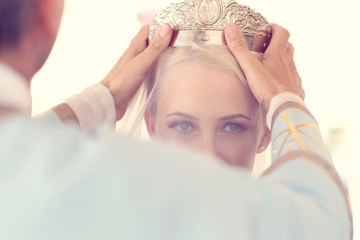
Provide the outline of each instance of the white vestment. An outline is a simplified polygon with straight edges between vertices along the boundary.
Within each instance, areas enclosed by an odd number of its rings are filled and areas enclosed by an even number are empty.
[[[30,92],[23,79],[9,68],[1,64],[0,74],[0,239],[13,240],[107,239],[152,239],[156,240],[181,239],[217,239],[274,239],[279,240],[350,239],[352,232],[351,217],[344,189],[337,179],[328,155],[318,146],[307,152],[300,145],[295,152],[281,153],[288,143],[279,135],[273,136],[274,152],[274,163],[265,176],[258,178],[251,177],[248,171],[229,165],[211,157],[174,146],[155,143],[139,143],[107,131],[92,131],[85,133],[57,122],[30,118]],[[287,114],[291,121],[312,121],[312,117],[305,111],[290,107]],[[274,134],[283,127],[280,117],[274,120],[273,129]],[[4,93],[15,98],[1,99]],[[105,117],[98,121],[111,121],[110,120]],[[91,105],[91,99],[83,102]],[[17,96],[25,92],[25,96]]]

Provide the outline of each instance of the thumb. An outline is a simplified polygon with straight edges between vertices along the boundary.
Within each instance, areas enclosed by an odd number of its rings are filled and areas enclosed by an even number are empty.
[[[248,48],[248,45],[241,32],[235,24],[229,24],[225,29],[225,38],[229,49],[232,53],[238,62],[240,66],[244,72],[246,77],[251,77],[248,75],[252,75],[257,73],[259,69],[263,67],[260,61],[256,57],[252,55]]]
[[[244,73],[247,81],[252,92],[254,96],[262,107],[267,111],[269,102],[268,100],[271,95],[271,88],[263,87],[268,85],[269,79],[271,76],[268,75],[266,70],[262,62],[257,58],[249,51],[247,43],[242,34],[236,25],[232,24],[225,27],[225,36],[228,46],[228,47],[236,59]]]

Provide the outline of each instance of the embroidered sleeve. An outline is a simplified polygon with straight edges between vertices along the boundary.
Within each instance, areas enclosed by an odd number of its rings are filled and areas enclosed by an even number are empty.
[[[277,110],[274,116],[272,131],[272,146],[271,151],[272,157],[272,161],[275,162],[285,155],[296,151],[300,151],[313,153],[324,159],[327,162],[332,165],[332,161],[327,148],[323,140],[317,123],[311,113],[305,108],[294,103],[286,103]]]
[[[317,122],[310,112],[303,106],[296,103],[288,102],[280,106],[274,114],[272,122],[272,140],[271,153],[272,165],[262,174],[265,176],[271,173],[280,166],[290,161],[297,159],[302,159],[310,161],[318,165],[331,176],[346,201],[349,212],[350,221],[352,222],[352,217],[351,206],[347,189],[341,180],[333,165],[330,155],[321,135]]]
[[[80,128],[79,120],[78,119],[76,115],[69,105],[65,103],[63,103],[54,107],[50,110],[40,114],[34,117],[34,119],[55,123],[59,122],[63,123],[67,125],[71,125]]]
[[[73,125],[80,127],[79,121],[76,115],[69,105],[65,103],[62,103],[52,108],[51,110],[56,113],[56,114],[60,119],[63,123]]]

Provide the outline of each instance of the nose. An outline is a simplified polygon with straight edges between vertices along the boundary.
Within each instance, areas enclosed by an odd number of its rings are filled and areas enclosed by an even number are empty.
[[[205,134],[202,139],[201,148],[202,151],[206,152],[215,156],[217,155],[216,147],[216,143],[215,136],[213,136],[209,134]]]

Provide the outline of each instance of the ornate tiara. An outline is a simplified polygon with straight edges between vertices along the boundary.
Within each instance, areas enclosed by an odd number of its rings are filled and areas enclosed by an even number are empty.
[[[206,44],[226,45],[226,42],[223,30],[230,23],[236,24],[242,33],[247,43],[250,50],[264,53],[269,44],[272,30],[270,25],[267,21],[261,14],[257,13],[252,9],[246,6],[237,3],[233,0],[184,0],[183,2],[177,3],[173,3],[165,9],[160,12],[150,24],[150,33],[149,40],[151,41],[162,24],[167,23],[173,28],[173,35],[170,46],[187,46],[195,44],[199,45]]]

